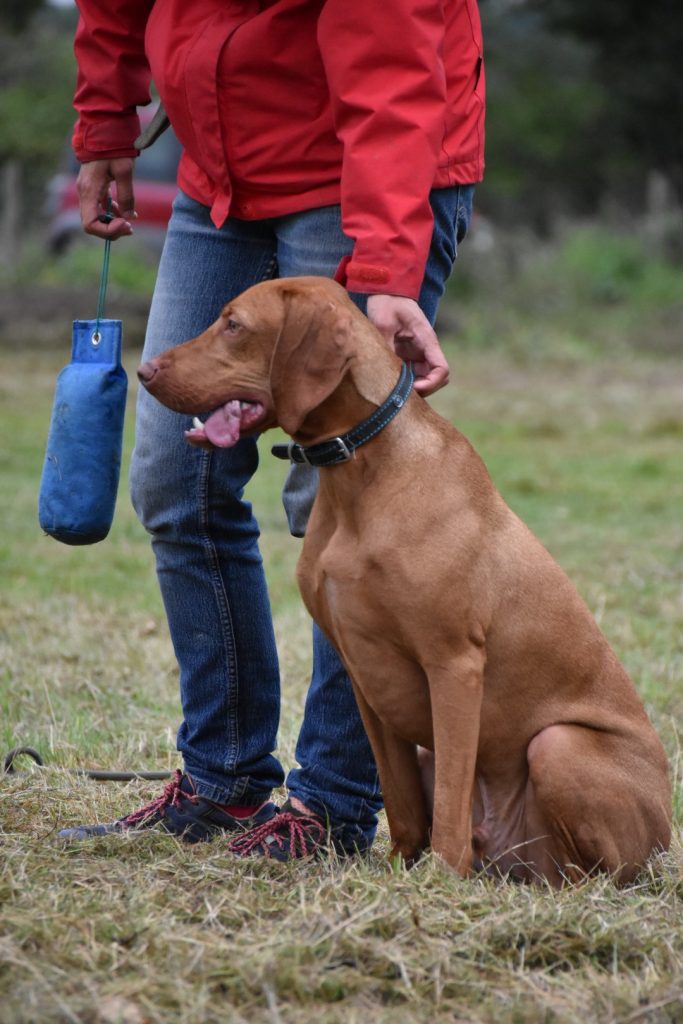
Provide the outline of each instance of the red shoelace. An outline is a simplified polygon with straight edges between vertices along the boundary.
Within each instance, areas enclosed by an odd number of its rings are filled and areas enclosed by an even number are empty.
[[[290,811],[282,811],[261,825],[232,840],[227,848],[237,856],[246,857],[259,847],[265,856],[271,857],[271,846],[275,844],[282,851],[289,842],[289,851],[291,859],[299,859],[311,856],[316,846],[327,841],[327,830],[324,824],[316,817]]]
[[[192,800],[192,794],[187,793],[181,789],[183,774],[180,769],[176,769],[172,778],[165,786],[162,794],[143,807],[122,819],[127,827],[135,825],[145,821],[156,813],[161,811],[168,806],[179,806],[181,796]]]

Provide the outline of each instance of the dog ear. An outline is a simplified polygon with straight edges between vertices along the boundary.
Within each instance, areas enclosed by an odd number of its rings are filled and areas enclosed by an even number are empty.
[[[270,370],[271,391],[279,425],[291,436],[297,432],[307,415],[332,394],[343,377],[351,355],[349,340],[352,328],[351,313],[322,286],[305,286],[289,283],[282,290],[284,313],[281,330],[274,349]]]

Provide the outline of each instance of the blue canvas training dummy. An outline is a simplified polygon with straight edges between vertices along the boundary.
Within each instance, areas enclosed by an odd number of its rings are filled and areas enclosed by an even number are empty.
[[[97,320],[74,320],[71,361],[58,375],[39,496],[39,523],[45,532],[61,542],[72,545],[91,544],[106,538],[113,520],[120,472],[127,378],[121,362],[122,348],[122,322],[100,317],[104,307],[110,242],[106,240]]]
[[[113,518],[120,472],[123,428],[127,386],[127,376],[121,364],[122,324],[117,320],[76,320],[73,325],[72,361],[60,371],[57,381],[39,497],[39,522],[44,532],[64,543],[74,545],[90,544],[104,539],[108,534]]]

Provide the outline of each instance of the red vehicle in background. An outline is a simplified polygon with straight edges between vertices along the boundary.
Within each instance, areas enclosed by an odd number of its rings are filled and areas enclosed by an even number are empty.
[[[134,227],[135,236],[156,247],[161,247],[170,215],[172,203],[177,191],[176,176],[182,147],[170,127],[147,149],[142,151],[136,162],[134,179],[136,210],[138,214]],[[76,238],[83,237],[76,184],[79,167],[69,141],[63,159],[61,168],[48,184],[47,215],[49,219],[48,246],[53,253],[62,253]],[[140,109],[141,128],[145,128],[152,118],[154,110],[146,107]]]

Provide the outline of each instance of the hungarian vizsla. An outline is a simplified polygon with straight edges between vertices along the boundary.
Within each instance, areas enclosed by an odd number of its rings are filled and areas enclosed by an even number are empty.
[[[671,792],[665,753],[632,683],[567,576],[499,495],[481,460],[465,438],[413,391],[405,401],[397,397],[392,420],[354,451],[336,440],[321,449],[344,459],[321,468],[319,489],[298,566],[299,585],[308,610],[332,640],[348,669],[379,771],[394,854],[413,862],[429,845],[462,876],[482,867],[523,880],[547,879],[555,887],[597,871],[611,872],[619,883],[631,880],[652,853],[668,847],[671,823]],[[322,278],[295,278],[259,283],[228,304],[207,332],[143,365],[138,372],[143,385],[170,409],[190,414],[214,409],[203,425],[197,418],[187,438],[200,445],[231,446],[242,436],[280,425],[298,444],[289,451],[301,460],[313,445],[343,436],[378,410],[396,386],[402,364],[338,285]]]

